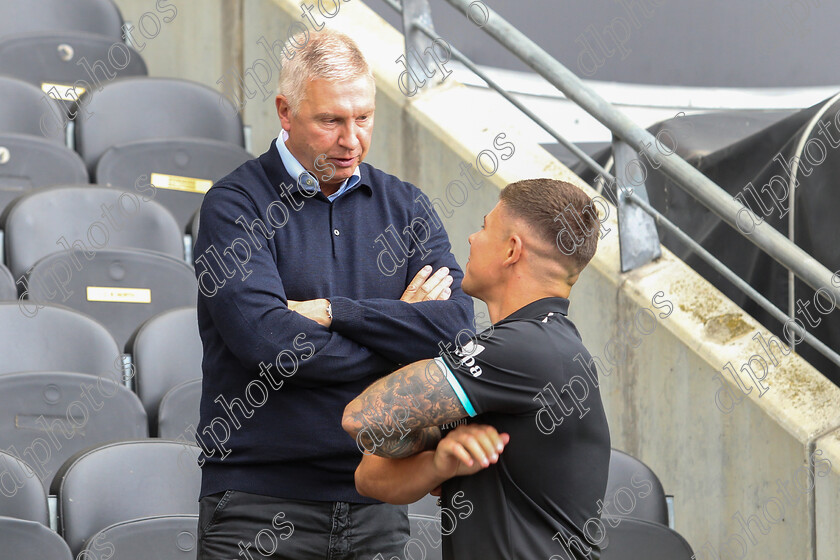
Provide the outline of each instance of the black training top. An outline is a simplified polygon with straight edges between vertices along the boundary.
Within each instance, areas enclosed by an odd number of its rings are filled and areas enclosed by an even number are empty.
[[[598,543],[603,539],[598,504],[605,496],[610,454],[610,436],[594,369],[588,369],[591,359],[574,324],[566,317],[569,300],[553,296],[532,302],[471,339],[467,344],[435,360],[448,367],[443,370],[471,418],[467,422],[488,424],[510,435],[510,441],[497,463],[473,475],[452,478],[443,485],[442,527],[444,559],[518,559],[581,558],[598,557]]]

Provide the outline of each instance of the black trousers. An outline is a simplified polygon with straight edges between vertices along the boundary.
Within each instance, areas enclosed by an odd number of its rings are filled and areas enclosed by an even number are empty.
[[[405,545],[409,538],[407,507],[387,504],[357,504],[342,502],[321,502],[283,499],[230,490],[201,498],[199,502],[198,545],[198,560],[260,560],[264,558],[300,560],[389,560],[395,556],[402,559]]]

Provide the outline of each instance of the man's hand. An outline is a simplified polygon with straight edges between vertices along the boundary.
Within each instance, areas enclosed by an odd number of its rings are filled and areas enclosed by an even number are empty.
[[[327,299],[317,299],[313,300],[300,301],[288,300],[287,303],[288,308],[327,328],[331,326],[332,319],[327,312],[327,308],[329,303]]]
[[[440,477],[447,479],[457,476],[471,475],[497,462],[499,455],[510,440],[508,433],[499,434],[493,426],[479,424],[460,425],[454,430],[450,432],[438,443],[433,460],[434,469]]]
[[[429,264],[420,269],[405,290],[400,299],[402,301],[410,303],[415,303],[424,301],[447,300],[451,294],[450,284],[454,281],[447,267],[441,267],[432,276],[432,268]]]

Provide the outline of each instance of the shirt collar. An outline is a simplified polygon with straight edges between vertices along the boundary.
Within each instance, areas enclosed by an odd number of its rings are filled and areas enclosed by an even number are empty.
[[[537,319],[545,316],[550,313],[559,313],[565,316],[568,316],[569,301],[567,298],[557,297],[545,297],[530,303],[512,313],[501,321],[508,321],[526,319]]]
[[[296,179],[298,187],[309,192],[316,192],[320,190],[319,184],[316,178],[300,164],[300,163],[291,153],[286,146],[285,142],[288,138],[288,133],[282,128],[276,142],[277,150],[284,166],[291,177]],[[352,176],[342,182],[338,190],[327,198],[332,201],[357,186],[361,180],[361,174],[358,165]]]

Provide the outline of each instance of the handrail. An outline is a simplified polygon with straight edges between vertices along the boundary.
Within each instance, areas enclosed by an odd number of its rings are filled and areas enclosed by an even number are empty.
[[[573,73],[494,11],[482,3],[482,9],[488,16],[480,27],[509,51],[513,53],[566,96],[608,128],[616,136],[651,159],[661,161],[661,170],[681,188],[775,260],[815,290],[824,289],[833,292],[836,299],[840,301],[840,289],[831,283],[832,272],[764,221],[753,225],[753,231],[747,233],[738,228],[738,216],[745,208],[723,189],[674,153],[665,155],[654,149],[656,138],[601,97]],[[792,323],[791,330],[835,364],[840,366],[840,355],[808,332],[746,282],[658,211],[633,193],[623,197],[654,218],[655,222],[672,232],[700,258],[720,273],[778,321]],[[452,45],[447,43],[453,56],[542,128],[610,184],[615,183],[615,177],[577,146],[566,139],[499,85]],[[421,21],[413,20],[411,26],[433,40],[444,39]],[[446,0],[449,4],[467,14],[474,0]],[[397,11],[402,13],[402,7],[397,0],[382,0]],[[416,0],[401,0],[408,3]]]

